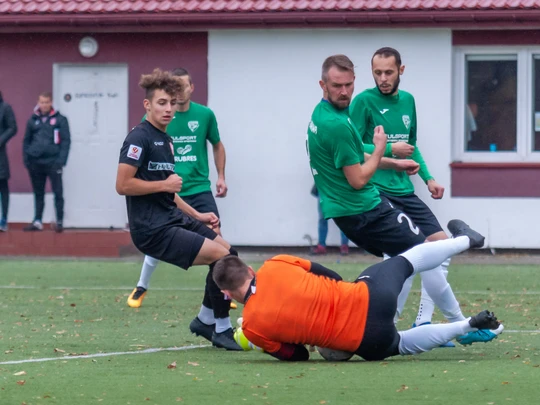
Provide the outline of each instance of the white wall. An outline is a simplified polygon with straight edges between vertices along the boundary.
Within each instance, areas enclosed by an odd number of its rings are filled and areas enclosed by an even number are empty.
[[[313,182],[309,169],[305,148],[306,129],[313,109],[323,95],[318,84],[322,62],[329,55],[343,53],[349,56],[357,66],[356,83],[357,92],[374,85],[370,70],[370,59],[374,51],[383,46],[393,46],[401,52],[406,68],[401,87],[412,92],[417,100],[419,114],[420,138],[419,144],[433,174],[442,184],[449,185],[450,175],[448,166],[451,156],[451,32],[447,30],[294,30],[212,31],[209,36],[209,105],[216,113],[223,141],[227,151],[227,178],[230,189],[228,198],[218,202],[222,216],[224,237],[234,244],[245,245],[305,245],[304,235],[309,234],[316,240],[317,220],[316,199],[308,194]],[[453,215],[442,215],[451,206],[448,197],[445,202],[436,203],[435,212],[445,221]],[[328,243],[339,244],[338,230],[332,222]]]

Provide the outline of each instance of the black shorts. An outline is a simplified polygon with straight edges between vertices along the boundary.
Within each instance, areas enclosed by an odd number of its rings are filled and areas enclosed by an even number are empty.
[[[355,353],[368,361],[377,361],[399,354],[399,345],[400,337],[394,323],[394,318],[397,308],[397,300],[406,279],[412,275],[413,268],[410,262],[402,256],[398,256],[371,266],[358,277],[355,282],[363,282],[367,285],[369,292],[369,307],[363,340]]]
[[[199,193],[182,197],[181,197],[184,201],[196,210],[201,213],[214,213],[218,218],[220,217],[217,206],[215,200],[211,191],[207,191]]]
[[[416,194],[412,194],[404,196],[393,196],[380,192],[381,196],[385,197],[397,209],[402,211],[407,214],[420,229],[425,236],[428,237],[443,230],[437,219],[431,210]]]
[[[140,232],[131,234],[132,239],[136,247],[143,253],[154,258],[180,267],[186,270],[192,265],[206,239],[214,240],[217,236],[217,234],[200,221],[195,220],[184,214],[183,214],[175,221],[149,233]]]
[[[392,207],[388,200],[381,196],[382,202],[373,209],[364,213],[350,216],[332,218],[343,233],[353,242],[358,246],[377,256],[382,257],[384,252],[390,256],[395,256],[425,241],[425,236],[409,217],[399,210]]]

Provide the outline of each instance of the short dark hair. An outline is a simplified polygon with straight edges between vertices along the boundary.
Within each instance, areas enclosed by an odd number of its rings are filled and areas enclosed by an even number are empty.
[[[177,81],[170,72],[155,68],[151,74],[143,74],[138,85],[146,91],[145,98],[151,100],[153,97],[156,90],[164,90],[168,95],[176,97],[177,94],[182,91],[182,84]]]
[[[376,55],[380,56],[385,58],[394,57],[398,68],[401,67],[401,63],[402,63],[400,54],[396,49],[389,47],[385,47],[378,49],[373,55],[371,61],[373,64],[373,60]]]
[[[213,279],[220,289],[225,290],[233,291],[241,287],[249,277],[249,268],[241,259],[233,255],[228,255],[218,260],[215,265],[213,271]]]
[[[52,93],[49,91],[43,91],[45,92],[41,92],[38,97],[42,97],[47,98],[51,100],[52,100]]]
[[[321,79],[326,82],[328,78],[328,72],[332,67],[336,67],[339,71],[351,71],[354,75],[354,65],[352,61],[345,55],[341,54],[333,55],[325,59],[322,66],[322,70]]]
[[[192,79],[190,74],[188,70],[184,68],[180,67],[173,69],[171,72],[172,75],[176,77],[188,76],[190,85],[192,83]]]

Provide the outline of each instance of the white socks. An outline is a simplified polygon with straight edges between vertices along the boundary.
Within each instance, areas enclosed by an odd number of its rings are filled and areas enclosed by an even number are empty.
[[[137,285],[146,289],[148,289],[150,279],[158,264],[159,260],[156,259],[149,256],[145,256],[143,265],[140,276],[140,279]]]
[[[421,244],[416,246],[401,254],[404,257],[412,264],[414,270],[413,275],[406,281],[398,298],[398,306],[395,320],[397,323],[397,317],[402,313],[404,305],[412,284],[412,279],[415,274],[421,273],[422,281],[423,286],[436,305],[450,322],[464,319],[457,301],[440,265],[448,258],[466,250],[470,247],[470,239],[465,236],[461,236],[454,239],[449,239]]]
[[[432,318],[435,307],[435,305],[433,301],[426,291],[422,282],[421,293],[421,297],[417,317],[415,323],[418,326],[432,321]],[[451,258],[449,258],[441,264],[442,271],[446,279],[448,275],[448,268],[450,264]]]
[[[406,258],[413,266],[415,274],[439,267],[446,259],[466,250],[470,248],[470,239],[466,236],[460,236],[456,238],[425,243],[417,245],[400,255]]]
[[[431,350],[444,344],[457,337],[478,329],[474,328],[469,325],[470,318],[457,322],[446,324],[427,325],[399,332],[400,337],[399,352],[402,355],[408,355],[417,354]]]
[[[227,330],[228,329],[232,328],[232,325],[229,317],[226,318],[217,318],[215,319],[216,323],[215,329],[216,333],[221,333]]]
[[[230,317],[224,318],[215,318],[214,315],[213,310],[202,305],[201,306],[198,316],[199,320],[203,323],[207,325],[215,325],[215,329],[216,333],[221,333],[232,327]]]
[[[204,306],[202,304],[198,315],[199,320],[203,323],[207,325],[211,325],[215,324],[216,320],[215,321],[213,310]]]

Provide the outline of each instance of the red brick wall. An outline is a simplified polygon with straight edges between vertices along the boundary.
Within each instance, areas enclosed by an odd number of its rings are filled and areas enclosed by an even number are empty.
[[[192,75],[196,88],[193,99],[197,102],[206,104],[207,100],[208,42],[206,33],[200,33],[110,33],[90,34],[98,41],[99,51],[95,57],[88,59],[79,55],[78,46],[80,39],[89,34],[69,33],[58,33],[4,34],[0,35],[0,89],[4,98],[14,109],[19,130],[16,136],[8,144],[11,173],[10,188],[12,192],[31,192],[30,181],[22,160],[22,143],[26,124],[36,103],[38,94],[44,91],[52,91],[53,63],[79,63],[90,64],[123,63],[128,65],[129,83],[129,128],[138,123],[144,113],[142,106],[143,92],[138,86],[138,81],[142,73],[148,73],[154,68],[171,69],[177,67],[186,67]]]

